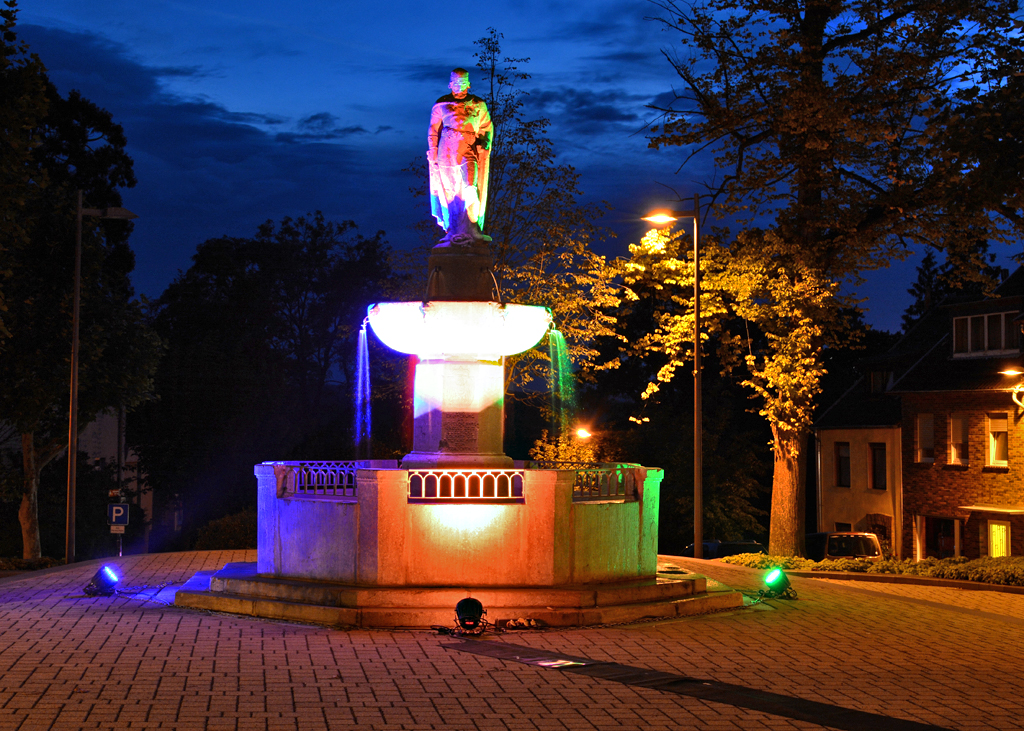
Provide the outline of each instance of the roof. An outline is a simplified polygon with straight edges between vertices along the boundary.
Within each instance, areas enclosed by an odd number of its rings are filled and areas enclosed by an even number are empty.
[[[868,379],[863,378],[815,420],[814,428],[856,428],[898,426],[901,421],[900,393],[975,391],[1009,392],[1017,382],[999,372],[1012,368],[1024,371],[1024,358],[1019,354],[998,356],[952,357],[951,324],[954,316],[1021,309],[1024,304],[1024,267],[1019,267],[995,290],[993,298],[948,300],[927,313],[886,353],[862,359],[857,366],[862,372],[887,371],[893,375],[892,387],[885,393],[870,393]]]
[[[828,428],[862,428],[899,426],[901,419],[901,407],[899,398],[888,393],[876,394],[869,393],[865,379],[862,379],[816,420],[813,425],[815,429]]]
[[[1009,391],[1016,384],[1015,380],[999,373],[1012,368],[1021,369],[1021,356],[983,357],[967,357],[955,358],[949,353],[948,336],[925,355],[894,384],[891,393],[977,391]]]

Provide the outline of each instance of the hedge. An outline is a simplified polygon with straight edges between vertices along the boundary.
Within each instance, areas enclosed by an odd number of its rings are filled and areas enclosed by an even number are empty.
[[[1024,557],[1017,556],[973,559],[962,557],[942,559],[927,558],[920,561],[887,559],[877,562],[855,559],[835,559],[818,562],[798,557],[775,557],[762,554],[741,554],[720,559],[724,563],[763,569],[778,567],[786,570],[837,571],[912,575],[935,578],[963,580],[1014,586],[1024,586]]]

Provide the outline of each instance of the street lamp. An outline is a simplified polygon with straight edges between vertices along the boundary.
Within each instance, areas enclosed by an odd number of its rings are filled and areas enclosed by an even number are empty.
[[[656,225],[670,224],[681,218],[692,218],[694,222],[693,246],[694,258],[694,448],[694,558],[703,558],[702,503],[702,433],[701,364],[700,323],[700,264],[699,247],[700,225],[700,207],[699,194],[693,196],[693,209],[688,211],[656,211],[642,219]]]
[[[76,475],[77,465],[78,432],[77,425],[79,340],[82,239],[82,222],[83,216],[114,219],[134,219],[139,216],[124,208],[114,207],[102,209],[83,208],[83,191],[77,190],[76,218],[75,263],[73,297],[73,320],[70,391],[68,457],[67,511],[65,557],[66,565],[75,562]]]
[[[1024,401],[1022,401],[1022,393],[1024,393],[1024,381],[1019,381],[1011,392],[1011,398],[1016,405],[1021,408],[1024,408]],[[1002,375],[1018,377],[1024,375],[1024,371],[1023,371],[1012,368],[998,372]]]

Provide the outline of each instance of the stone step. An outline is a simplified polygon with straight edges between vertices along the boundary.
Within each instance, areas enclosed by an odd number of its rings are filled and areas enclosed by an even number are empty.
[[[335,626],[370,628],[425,628],[433,626],[455,627],[454,601],[449,607],[347,607],[327,606],[217,592],[183,590],[177,592],[175,602],[177,606],[288,621]],[[650,602],[581,608],[544,606],[495,606],[484,603],[487,621],[494,623],[504,619],[534,619],[552,627],[560,627],[626,623],[646,619],[670,619],[741,607],[743,603],[742,594],[729,591],[699,595],[671,601]]]
[[[364,587],[312,580],[274,578],[256,574],[256,563],[236,563],[227,565],[210,578],[209,590],[215,593],[328,607],[347,608],[451,608],[461,599],[471,595],[487,606],[524,607],[553,607],[576,610],[617,605],[672,601],[703,594],[706,590],[706,580],[701,576],[663,578],[584,586],[548,587],[476,587],[469,589],[462,587]],[[188,586],[183,588],[193,591],[196,587]]]

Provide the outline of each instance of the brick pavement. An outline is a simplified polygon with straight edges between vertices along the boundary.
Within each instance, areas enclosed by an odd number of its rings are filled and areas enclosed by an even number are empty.
[[[646,729],[816,729],[822,726],[712,701],[452,650],[456,640],[427,632],[350,631],[196,612],[127,597],[74,599],[100,564],[91,563],[0,581],[0,729],[157,728],[202,729]],[[522,646],[738,685],[762,691],[956,729],[1024,729],[1021,710],[1024,596],[917,586],[872,584],[869,592],[837,582],[795,578],[799,601],[778,601],[717,615],[613,627],[504,634],[493,639]],[[119,559],[127,585],[182,582],[196,571],[217,568],[229,561],[254,561],[253,552],[190,552]],[[680,567],[698,567],[719,582],[754,594],[761,572],[710,562],[674,559]]]

